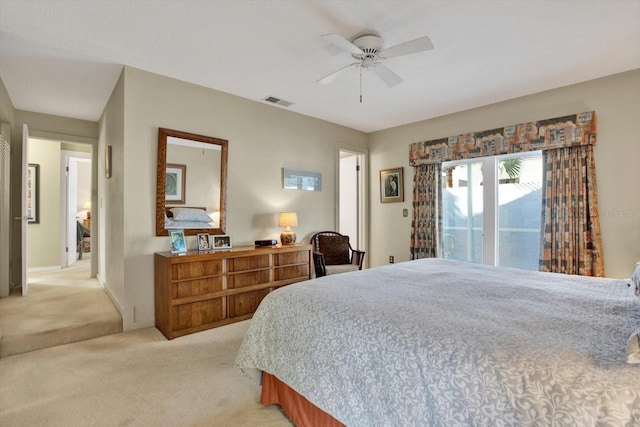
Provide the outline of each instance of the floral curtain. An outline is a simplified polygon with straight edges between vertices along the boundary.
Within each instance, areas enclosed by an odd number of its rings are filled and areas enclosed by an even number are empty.
[[[410,165],[415,167],[413,198],[413,217],[411,235],[411,258],[438,257],[440,253],[442,215],[441,162],[538,150],[545,150],[545,168],[546,186],[543,195],[543,224],[539,270],[595,276],[604,276],[603,262],[595,179],[595,166],[592,147],[596,144],[596,114],[592,111],[577,114],[460,135],[434,140],[417,142],[410,145]]]
[[[539,264],[539,271],[555,272],[569,274],[604,277],[604,272],[595,175],[595,165],[592,145],[547,150],[543,153],[544,163],[544,174],[542,212],[541,252]]]
[[[441,175],[441,164],[437,163],[418,165],[415,169],[413,188],[413,216],[411,230],[411,241],[410,245],[411,259],[434,258],[440,256],[440,250],[442,214],[442,193],[440,181]]]

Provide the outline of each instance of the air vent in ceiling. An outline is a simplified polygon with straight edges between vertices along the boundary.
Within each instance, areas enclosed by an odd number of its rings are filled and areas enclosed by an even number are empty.
[[[264,101],[278,105],[285,107],[292,105],[292,102],[287,101],[282,99],[271,96],[267,96],[267,97],[263,99]]]

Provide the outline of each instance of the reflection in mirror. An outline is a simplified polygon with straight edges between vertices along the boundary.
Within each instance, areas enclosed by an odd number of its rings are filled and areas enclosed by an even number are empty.
[[[186,235],[194,235],[198,233],[225,234],[226,202],[227,150],[228,141],[221,139],[161,128],[158,135],[158,158],[156,208],[156,236],[167,235],[169,229],[183,229]]]

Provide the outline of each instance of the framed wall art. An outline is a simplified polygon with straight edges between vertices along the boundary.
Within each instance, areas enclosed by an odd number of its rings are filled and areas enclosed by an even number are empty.
[[[186,169],[186,165],[172,164],[167,164],[166,171],[165,200],[166,204],[185,204],[185,193]]]
[[[28,223],[39,223],[39,164],[28,164],[27,172],[26,193],[26,214]]]
[[[283,188],[287,189],[307,191],[315,191],[322,192],[322,173],[318,172],[313,172],[293,169],[283,168]]]
[[[105,148],[105,178],[109,179],[112,175],[112,146],[108,144]]]
[[[381,203],[402,202],[404,201],[404,192],[403,167],[388,169],[380,171],[380,199]]]

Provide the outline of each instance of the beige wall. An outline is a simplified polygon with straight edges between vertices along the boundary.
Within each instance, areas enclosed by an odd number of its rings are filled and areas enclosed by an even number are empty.
[[[124,110],[124,145],[118,140],[119,132],[113,141],[108,132],[104,139],[114,145],[114,178],[107,180],[107,188],[122,189],[122,198],[105,197],[108,221],[123,221],[123,227],[113,226],[108,233],[121,233],[122,245],[107,246],[106,255],[109,259],[105,286],[111,289],[113,266],[124,265],[122,281],[122,311],[126,329],[154,325],[153,252],[169,250],[167,237],[155,237],[156,156],[158,126],[221,138],[229,140],[227,199],[227,233],[232,236],[233,245],[251,244],[257,239],[277,238],[282,230],[276,226],[277,213],[284,210],[298,212],[300,226],[296,230],[298,241],[306,240],[317,230],[334,228],[336,158],[337,144],[367,148],[367,137],[364,133],[275,107],[125,66],[123,82],[119,82],[114,96],[120,98],[123,84],[124,102],[122,108],[112,95],[105,115]],[[282,190],[281,168],[286,167],[323,172],[323,192]],[[190,248],[195,247],[195,237],[189,237],[187,243]],[[122,212],[112,206],[119,199],[122,204]],[[102,133],[110,119],[103,118],[101,125]]]
[[[11,239],[10,241],[11,226],[13,216],[7,203],[10,196],[10,191],[9,187],[5,187],[0,192],[2,199],[0,202],[4,204],[0,209],[0,298],[9,295],[10,287],[10,257]],[[0,77],[0,145],[5,141],[10,145],[11,137],[11,127],[13,123],[14,108],[5,86]],[[3,161],[2,170],[5,167]]]
[[[124,71],[120,77],[105,108],[99,123],[98,162],[98,199],[97,208],[93,209],[92,215],[98,214],[98,235],[100,239],[97,243],[99,249],[98,272],[98,279],[122,315],[124,319],[133,319],[133,310],[125,312],[124,238],[124,163]],[[105,179],[105,147],[108,145],[112,146],[112,175],[110,179]],[[142,163],[153,163],[155,157],[150,153],[142,157]],[[131,212],[131,218],[138,218],[138,214]],[[136,183],[132,181],[130,185],[135,187]],[[92,240],[92,245],[97,244]]]
[[[4,83],[0,77],[0,122],[4,122],[10,124],[8,125],[13,125],[14,117],[14,107],[6,89]]]
[[[601,225],[604,249],[605,270],[608,277],[629,277],[635,264],[640,258],[640,202],[637,185],[640,181],[638,162],[640,158],[640,142],[637,129],[640,116],[640,69],[612,76],[549,91],[370,134],[371,188],[371,224],[390,224],[390,227],[371,227],[370,260],[372,266],[386,264],[390,255],[395,255],[396,262],[410,260],[409,246],[411,218],[402,218],[402,208],[411,209],[413,170],[408,164],[409,145],[414,142],[433,139],[570,114],[595,110],[598,122],[598,144],[595,149]],[[378,170],[404,165],[405,171],[405,203],[382,204],[377,201]]]
[[[39,165],[39,223],[28,223],[27,240],[27,268],[30,270],[60,268],[61,256],[60,252],[61,220],[60,216],[61,210],[60,203],[61,185],[61,155],[59,142],[36,139],[29,139],[28,163]]]

